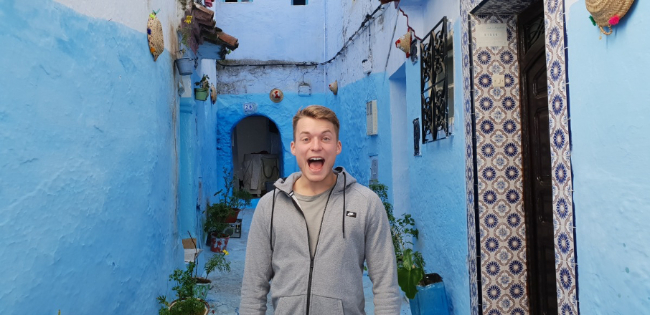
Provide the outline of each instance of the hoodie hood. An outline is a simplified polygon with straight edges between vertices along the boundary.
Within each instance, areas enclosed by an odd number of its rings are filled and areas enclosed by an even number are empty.
[[[345,171],[344,167],[337,167],[332,170],[337,176],[336,182],[330,194],[329,195],[342,193],[343,197],[343,201],[341,226],[343,238],[345,238],[345,219],[347,215],[346,204],[346,190],[354,184],[357,183],[356,179]],[[270,239],[272,239],[273,227],[273,220],[275,207],[276,191],[277,190],[281,191],[291,198],[293,198],[293,186],[296,180],[302,176],[302,172],[296,172],[285,178],[281,178],[276,181],[274,185],[277,189],[274,189],[273,194],[273,200],[271,214],[270,235]],[[272,243],[270,248],[273,248]],[[328,201],[329,203],[329,196]]]
[[[337,175],[337,179],[334,188],[333,193],[342,193],[348,188],[352,185],[358,181],[348,173],[346,171],[343,167],[337,167],[333,169],[333,173]],[[274,185],[277,189],[284,192],[289,195],[293,192],[293,186],[296,180],[302,176],[302,172],[296,172],[285,178],[281,178],[276,181]]]

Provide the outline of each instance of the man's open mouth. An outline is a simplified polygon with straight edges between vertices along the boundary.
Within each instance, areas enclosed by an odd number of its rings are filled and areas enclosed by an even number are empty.
[[[312,157],[314,158],[309,158],[308,161],[309,169],[314,172],[317,172],[321,170],[324,164],[324,159],[320,157]]]

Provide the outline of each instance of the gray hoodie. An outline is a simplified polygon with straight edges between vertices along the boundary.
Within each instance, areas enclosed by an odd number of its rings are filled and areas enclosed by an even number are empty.
[[[365,314],[364,308],[365,304],[362,280],[364,259],[368,267],[368,274],[373,284],[375,314],[399,315],[401,303],[396,270],[396,263],[387,215],[380,198],[372,191],[359,183],[341,167],[334,169],[338,177],[325,210],[315,254],[312,259],[310,252],[307,226],[303,214],[291,198],[293,184],[302,174],[294,173],[286,179],[279,179],[275,184],[276,189],[262,197],[254,213],[249,234],[241,296],[240,315],[265,314],[268,293],[270,288],[275,315],[296,314],[319,315],[350,315]]]

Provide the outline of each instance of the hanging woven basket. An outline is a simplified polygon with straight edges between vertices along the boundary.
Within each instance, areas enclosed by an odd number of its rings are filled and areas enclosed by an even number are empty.
[[[593,20],[600,29],[603,34],[608,35],[612,34],[612,26],[618,24],[619,22],[628,11],[635,0],[586,0],[586,5],[587,9],[592,15]]]
[[[412,35],[411,37],[411,32],[409,31],[398,39],[395,43],[396,47],[406,53],[406,58],[410,57],[411,45]]]
[[[150,51],[153,56],[155,62],[159,55],[163,52],[164,48],[164,40],[162,26],[160,20],[157,18],[155,13],[151,13],[148,20],[147,25],[147,35],[149,46]]]

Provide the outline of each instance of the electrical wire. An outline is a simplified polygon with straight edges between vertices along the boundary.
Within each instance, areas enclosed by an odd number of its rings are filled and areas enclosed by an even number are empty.
[[[399,11],[406,17],[407,21],[407,31],[412,31],[413,35],[417,40],[422,41],[421,37],[420,39],[415,33],[415,30],[410,26],[408,21],[409,19],[408,15],[404,12],[402,8],[399,8]]]
[[[371,14],[367,14],[359,27],[347,40],[342,47],[333,57],[326,61],[318,63],[314,62],[283,63],[257,64],[224,64],[218,61],[218,59],[216,63],[224,68],[227,67],[255,67],[278,66],[285,66],[308,67],[315,67],[324,65],[333,62],[337,57],[343,53],[353,41],[353,40],[365,27],[369,25],[368,21],[369,22],[375,18],[375,14],[380,10],[383,5],[380,4]]]

